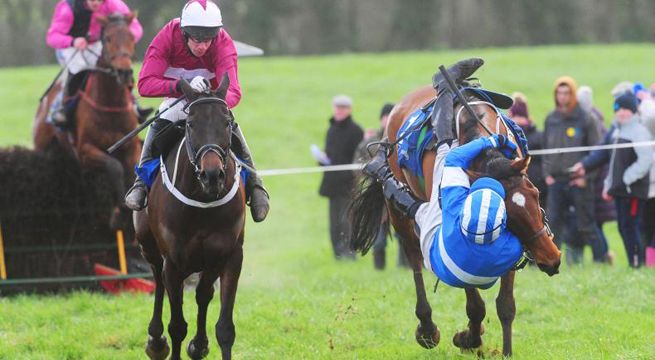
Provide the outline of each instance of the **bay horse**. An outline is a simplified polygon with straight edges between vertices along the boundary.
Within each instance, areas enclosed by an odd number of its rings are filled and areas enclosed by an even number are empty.
[[[216,327],[216,336],[224,359],[230,359],[232,346],[235,340],[235,329],[232,317],[238,282],[242,265],[245,216],[245,189],[239,178],[239,164],[230,149],[234,118],[225,101],[230,79],[225,75],[216,93],[205,95],[196,94],[186,81],[181,80],[181,88],[188,101],[188,117],[184,126],[185,137],[177,143],[162,165],[161,181],[155,181],[150,191],[148,206],[144,211],[134,212],[136,237],[144,257],[151,265],[156,285],[153,314],[148,329],[149,338],[146,348],[147,355],[152,359],[165,359],[170,350],[163,334],[162,313],[164,290],[168,293],[171,315],[168,330],[172,343],[172,359],[180,359],[180,348],[187,331],[182,308],[184,279],[193,273],[200,272],[200,277],[196,290],[196,300],[198,307],[196,334],[187,347],[187,354],[194,359],[200,359],[208,354],[208,341],[205,328],[208,304],[212,300],[216,278],[220,278],[221,311]],[[168,172],[164,169],[175,169]]]
[[[99,16],[98,20],[103,27],[101,40],[103,47],[95,67],[90,70],[83,89],[78,92],[79,102],[69,131],[60,130],[46,121],[49,108],[62,84],[57,82],[40,102],[33,124],[33,140],[35,151],[45,151],[54,145],[59,145],[68,153],[78,159],[84,170],[100,170],[105,174],[111,183],[112,202],[115,206],[112,215],[112,228],[119,228],[120,208],[126,187],[132,180],[134,166],[138,163],[142,144],[136,136],[111,156],[105,150],[137,126],[139,121],[133,110],[134,102],[131,93],[133,81],[132,59],[134,55],[135,38],[128,28],[136,16],[135,12],[128,15],[114,14],[107,17]]]
[[[529,156],[508,160],[496,150],[488,149],[476,159],[468,173],[471,183],[482,175],[494,177],[502,183],[506,193],[505,203],[508,215],[508,227],[520,240],[523,246],[533,257],[540,269],[552,276],[556,273],[560,263],[560,252],[556,246],[539,203],[537,188],[527,178],[526,171],[530,161]],[[350,247],[364,254],[370,249],[384,211],[388,212],[391,223],[398,233],[402,247],[406,254],[413,272],[417,300],[415,313],[420,322],[415,333],[416,341],[423,347],[428,349],[437,346],[440,340],[440,333],[437,326],[432,320],[432,310],[427,300],[422,271],[423,258],[413,221],[403,216],[387,203],[386,208],[381,185],[370,178],[364,178],[362,185],[352,204],[351,211],[352,230]],[[453,344],[463,350],[471,350],[481,346],[484,329],[482,322],[485,316],[485,305],[477,288],[466,288],[465,292],[467,297],[466,310],[469,319],[468,328],[455,334]],[[399,129],[413,111],[423,107],[437,95],[433,87],[425,86],[410,93],[392,110],[385,132],[389,142],[395,143]],[[436,152],[432,150],[425,153],[421,163],[425,179],[423,187],[417,176],[398,166],[396,151],[392,151],[388,161],[395,178],[407,185],[416,196],[428,202],[432,189],[432,178]],[[515,314],[515,300],[513,294],[514,270],[501,277],[500,291],[496,300],[496,307],[503,331],[503,355],[508,356],[512,355],[511,329]],[[463,144],[487,134],[482,132],[484,126],[462,109],[463,105],[456,101],[453,113],[455,117],[454,126],[459,123],[457,134],[459,143]],[[466,92],[467,101],[488,129],[495,129],[499,133],[512,137],[506,126],[498,126],[499,113],[496,107],[473,94]],[[523,206],[519,206],[510,199],[519,192],[525,200]]]

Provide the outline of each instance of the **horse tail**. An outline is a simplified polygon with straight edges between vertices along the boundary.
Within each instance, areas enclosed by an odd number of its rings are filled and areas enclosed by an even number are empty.
[[[383,214],[387,211],[384,201],[382,185],[374,179],[366,176],[363,176],[355,190],[352,202],[349,207],[349,218],[351,223],[350,246],[352,250],[359,251],[362,255],[366,254],[373,244],[382,225]]]

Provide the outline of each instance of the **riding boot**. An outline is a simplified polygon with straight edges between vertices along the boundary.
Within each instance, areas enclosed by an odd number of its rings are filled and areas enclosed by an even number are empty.
[[[393,207],[408,218],[413,219],[419,206],[424,202],[415,197],[406,185],[398,181],[393,175],[389,167],[387,157],[387,150],[381,146],[375,156],[365,166],[363,170],[364,174],[383,184],[382,185],[384,197],[389,200]]]
[[[62,128],[66,126],[67,122],[67,117],[65,107],[65,100],[68,96],[68,91],[67,91],[69,80],[73,75],[68,73],[61,77],[61,88],[55,97],[50,107],[49,112],[48,121],[52,124],[58,127]]]
[[[147,187],[143,180],[137,175],[134,184],[128,191],[125,197],[125,205],[130,209],[136,211],[142,210],[146,207],[148,191]],[[153,155],[152,146],[156,130],[152,128],[149,129],[144,141],[139,164],[140,168],[146,162],[152,159]]]
[[[247,191],[250,195],[249,205],[251,209],[251,214],[255,222],[260,222],[265,219],[269,210],[269,195],[263,185],[261,178],[257,175],[251,153],[244,136],[239,126],[235,123],[233,127],[233,140],[231,148],[245,165],[251,169],[245,185]]]

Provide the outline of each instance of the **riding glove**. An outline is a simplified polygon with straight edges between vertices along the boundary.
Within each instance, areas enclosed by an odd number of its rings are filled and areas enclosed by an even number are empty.
[[[190,83],[191,88],[197,93],[209,93],[210,89],[210,85],[209,81],[205,78],[201,76],[195,76]]]

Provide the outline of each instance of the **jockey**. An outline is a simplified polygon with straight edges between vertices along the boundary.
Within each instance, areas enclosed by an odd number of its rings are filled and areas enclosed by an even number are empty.
[[[102,51],[101,34],[101,24],[97,21],[97,16],[108,16],[115,13],[130,15],[130,8],[121,0],[60,0],[56,6],[46,37],[47,45],[56,50],[56,56],[59,63],[68,68],[63,73],[63,85],[52,104],[48,117],[48,121],[60,126],[66,124],[66,117],[63,104],[64,94],[72,77],[84,70],[93,69]],[[143,31],[141,25],[135,17],[130,25],[130,30],[134,36],[136,43],[141,38]]]
[[[433,127],[437,140],[437,154],[434,165],[432,191],[429,203],[415,197],[406,186],[394,178],[388,164],[386,150],[381,147],[377,154],[364,168],[364,173],[382,183],[384,196],[394,208],[408,218],[416,220],[425,267],[433,271],[440,280],[452,286],[464,288],[473,287],[485,289],[491,287],[499,277],[511,270],[521,258],[523,251],[518,238],[507,229],[507,215],[504,203],[505,192],[500,182],[490,177],[481,177],[471,184],[465,171],[477,156],[489,148],[498,148],[506,157],[512,157],[517,147],[503,135],[495,135],[485,138],[480,138],[459,147],[453,129],[452,96],[441,81],[442,94],[446,93],[451,102],[441,105],[449,107],[435,110],[437,116],[433,118]],[[464,66],[460,63],[448,70],[457,83],[468,77],[481,65]]]
[[[138,83],[139,94],[146,97],[166,97],[158,111],[167,110],[154,122],[145,139],[139,166],[154,156],[152,149],[154,134],[171,122],[187,119],[187,115],[183,110],[187,101],[181,101],[169,109],[170,104],[182,95],[179,86],[180,79],[188,80],[192,88],[199,93],[206,93],[218,86],[223,74],[227,73],[230,82],[225,101],[231,109],[240,102],[241,92],[237,74],[237,52],[233,41],[223,26],[221,12],[217,5],[209,0],[192,0],[187,2],[182,11],[181,18],[170,20],[155,37],[146,52]],[[253,218],[256,222],[263,221],[268,213],[268,195],[259,177],[254,173],[248,176],[246,187],[250,194],[250,205]],[[139,211],[147,205],[147,187],[138,176],[135,183],[126,196],[125,201],[128,208]],[[239,126],[235,123],[233,134],[232,149],[245,164],[254,169],[254,164],[249,147]]]

